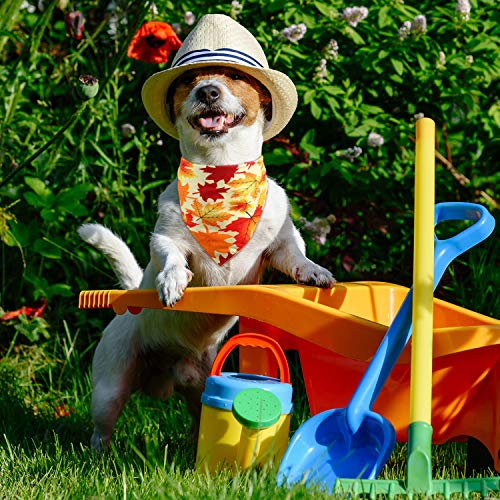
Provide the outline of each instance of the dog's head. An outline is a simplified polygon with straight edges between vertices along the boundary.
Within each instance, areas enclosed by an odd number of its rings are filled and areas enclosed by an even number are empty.
[[[188,71],[175,80],[168,90],[167,102],[170,118],[175,124],[181,138],[191,141],[213,143],[231,139],[246,128],[258,128],[261,135],[267,121],[271,119],[272,111],[271,95],[267,89],[255,78],[239,70],[228,67],[205,67]]]

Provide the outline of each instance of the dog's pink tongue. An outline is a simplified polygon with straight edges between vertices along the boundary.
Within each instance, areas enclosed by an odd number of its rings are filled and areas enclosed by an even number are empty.
[[[217,115],[215,116],[201,117],[200,120],[200,124],[201,124],[203,128],[210,129],[215,129],[222,128],[224,125],[225,121],[225,117],[222,115]]]

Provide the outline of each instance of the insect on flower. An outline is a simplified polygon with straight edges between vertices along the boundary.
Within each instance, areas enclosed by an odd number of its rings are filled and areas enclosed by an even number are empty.
[[[182,43],[171,26],[164,22],[151,21],[143,24],[134,36],[128,48],[127,53],[128,57],[147,62],[158,64],[167,62],[170,52],[179,49]]]

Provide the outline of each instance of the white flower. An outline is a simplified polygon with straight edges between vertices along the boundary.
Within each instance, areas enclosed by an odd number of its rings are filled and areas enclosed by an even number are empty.
[[[328,73],[326,68],[327,64],[327,60],[323,58],[324,59],[321,59],[318,65],[315,69],[315,75],[318,79],[322,79],[326,77]]]
[[[424,113],[420,113],[422,112],[414,114],[414,119],[417,120],[424,118]]]
[[[350,26],[356,27],[358,23],[367,17],[368,13],[368,9],[364,6],[360,7],[346,7],[343,12],[341,16]]]
[[[464,21],[468,21],[470,17],[471,6],[468,0],[457,0],[456,5],[456,11],[460,18]]]
[[[337,151],[336,154],[338,156],[346,159],[352,162],[354,159],[362,154],[362,148],[361,148],[357,146],[352,147],[354,148],[349,148],[343,151]]]
[[[399,29],[399,37],[402,41],[403,40],[410,34],[411,30],[411,22],[409,21],[405,21],[401,26]]]
[[[127,139],[135,135],[136,131],[135,127],[132,124],[126,123],[124,124],[123,124],[121,128],[122,136]]]
[[[415,34],[420,34],[424,33],[427,29],[427,21],[425,16],[423,15],[417,15],[414,19],[411,25],[411,31]]]
[[[322,245],[326,243],[326,236],[330,233],[331,229],[331,225],[335,222],[336,219],[334,215],[330,215],[325,218],[315,217],[312,221],[308,221],[306,218],[302,217],[299,219],[298,223],[302,230],[310,234],[312,240]]]
[[[335,39],[331,39],[323,51],[327,59],[331,59],[335,60],[338,59],[338,53],[339,47],[337,42]]]
[[[196,18],[194,14],[190,11],[186,11],[184,15],[184,22],[188,25],[190,26],[194,24],[196,20]]]
[[[473,64],[474,60],[474,57],[471,55],[466,55],[466,59],[465,57],[467,63],[469,64]]]
[[[182,32],[182,27],[180,23],[172,23],[172,28],[177,35],[180,35]]]
[[[438,61],[436,65],[438,69],[444,69],[446,64],[446,57],[444,52],[442,51],[439,52]]]
[[[36,11],[36,7],[25,0],[21,3],[20,10],[27,10],[28,13],[33,13]]]
[[[108,5],[106,10],[110,13],[108,20],[108,27],[107,32],[113,40],[119,39],[120,33],[120,25],[128,25],[128,20],[125,12],[115,1],[111,1]]]
[[[243,8],[242,4],[238,1],[237,0],[233,0],[231,3],[231,17],[235,18],[236,17],[240,14]]]
[[[149,5],[150,10],[152,15],[155,16],[159,15],[158,14],[158,9],[155,3],[153,2],[151,3],[147,2],[146,5]]]
[[[299,25],[294,24],[284,29],[281,34],[286,39],[291,42],[298,41],[303,38],[307,30],[307,29],[304,23],[300,23]]]
[[[368,135],[367,142],[369,147],[376,148],[381,147],[384,143],[384,139],[380,134],[373,132],[372,132]]]

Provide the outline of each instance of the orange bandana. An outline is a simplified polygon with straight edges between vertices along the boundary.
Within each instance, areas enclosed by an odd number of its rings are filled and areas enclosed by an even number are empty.
[[[258,160],[237,165],[211,166],[194,164],[182,158],[178,172],[178,189],[182,218],[194,237],[209,256],[213,258],[218,265],[222,265],[238,252],[251,238],[262,213],[267,193],[267,181],[266,172],[262,156]]]

